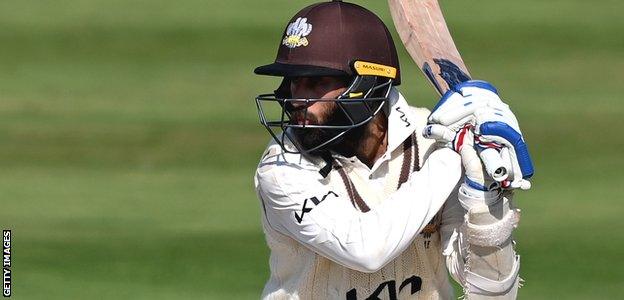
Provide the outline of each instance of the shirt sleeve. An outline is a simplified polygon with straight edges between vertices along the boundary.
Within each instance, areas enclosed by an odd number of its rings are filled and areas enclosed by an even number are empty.
[[[332,194],[327,185],[322,184],[311,170],[283,165],[277,167],[259,168],[256,178],[257,191],[264,208],[268,224],[277,231],[293,238],[313,251],[349,268],[364,272],[373,272],[378,270],[405,250],[417,234],[424,228],[440,209],[458,181],[461,174],[461,167],[459,155],[449,149],[440,149],[431,154],[419,172],[416,173],[384,202],[365,214],[355,209],[346,195]],[[325,197],[312,199],[310,195],[325,195]]]

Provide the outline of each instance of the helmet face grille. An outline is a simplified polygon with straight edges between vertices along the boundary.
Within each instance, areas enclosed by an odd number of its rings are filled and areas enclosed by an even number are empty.
[[[351,130],[369,123],[383,108],[388,99],[392,84],[392,79],[383,78],[374,76],[356,76],[350,86],[336,99],[305,99],[282,97],[286,95],[262,94],[255,98],[260,121],[272,137],[282,148],[286,153],[299,153],[314,154],[328,149],[333,145],[339,142],[344,135]],[[336,104],[336,112],[337,118],[325,124],[298,124],[291,119],[295,107],[302,107],[297,113],[307,116],[309,107],[318,102],[332,102]],[[312,145],[306,141],[306,136],[315,135],[319,136]]]

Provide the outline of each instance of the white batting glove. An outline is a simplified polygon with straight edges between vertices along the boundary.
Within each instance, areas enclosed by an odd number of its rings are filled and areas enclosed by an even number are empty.
[[[483,81],[468,81],[457,85],[447,92],[438,103],[429,117],[429,124],[424,130],[423,135],[427,138],[433,138],[460,153],[466,172],[466,183],[472,187],[480,190],[487,191],[495,189],[499,186],[506,189],[528,189],[532,186],[528,180],[533,174],[533,165],[516,118],[507,104],[503,103],[492,85]],[[480,158],[478,165],[475,158]],[[499,183],[498,186],[492,183]]]

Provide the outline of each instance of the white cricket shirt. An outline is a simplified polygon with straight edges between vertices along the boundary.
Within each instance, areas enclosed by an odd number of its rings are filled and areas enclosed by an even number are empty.
[[[420,134],[427,122],[428,110],[410,107],[400,93],[393,88],[386,114],[388,118],[388,145],[386,153],[376,161],[371,169],[354,157],[349,158],[334,154],[334,169],[325,177],[318,172],[327,164],[322,159],[283,152],[279,145],[273,142],[269,144],[258,166],[255,178],[256,191],[263,208],[263,227],[271,253],[270,262],[271,276],[265,286],[262,297],[266,299],[365,299],[369,297],[384,299],[448,299],[452,297],[452,289],[448,281],[443,251],[453,231],[463,220],[464,212],[456,198],[456,188],[461,175],[461,164],[459,155],[449,149],[436,149],[431,140],[423,139]]]

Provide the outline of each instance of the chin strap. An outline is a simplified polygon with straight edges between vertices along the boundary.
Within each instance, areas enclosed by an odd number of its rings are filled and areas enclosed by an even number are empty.
[[[323,160],[325,162],[325,166],[319,170],[319,172],[323,178],[326,178],[329,174],[333,168],[334,160],[330,152],[328,151],[323,151],[320,155],[320,156]]]

